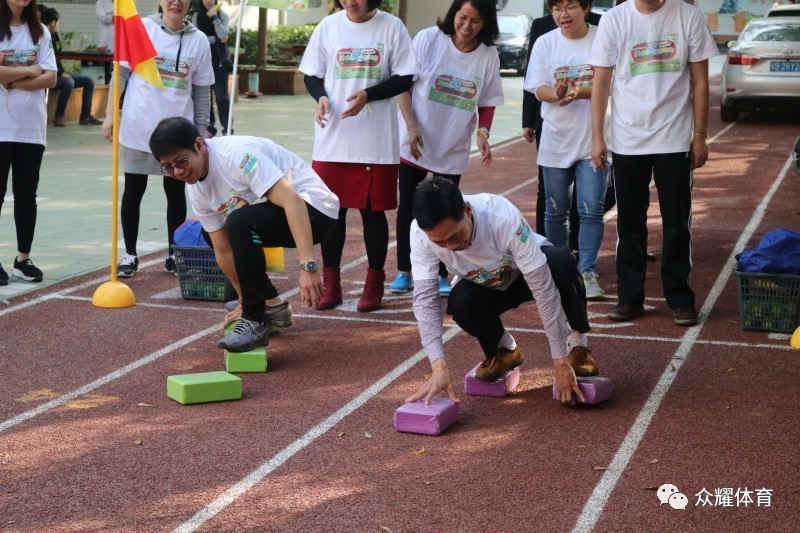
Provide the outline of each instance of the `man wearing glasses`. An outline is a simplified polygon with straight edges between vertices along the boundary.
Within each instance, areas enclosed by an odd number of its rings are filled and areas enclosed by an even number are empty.
[[[340,202],[305,161],[268,139],[244,136],[232,136],[204,139],[191,121],[181,117],[162,119],[151,136],[149,143],[151,152],[160,163],[162,173],[186,184],[193,210],[211,239],[216,261],[238,292],[241,304],[231,315],[238,318],[233,330],[218,343],[219,348],[241,353],[268,344],[268,321],[271,313],[288,309],[288,303],[282,302],[267,275],[263,247],[279,247],[298,248],[299,288],[302,302],[309,307],[317,307],[323,288],[313,249],[335,226]]]

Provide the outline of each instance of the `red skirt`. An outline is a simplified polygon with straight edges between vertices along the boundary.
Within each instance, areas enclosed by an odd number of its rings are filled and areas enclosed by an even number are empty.
[[[338,196],[341,208],[369,209],[373,211],[384,211],[397,209],[397,201],[398,165],[333,162],[317,161],[312,161],[312,168],[322,179],[329,189]]]

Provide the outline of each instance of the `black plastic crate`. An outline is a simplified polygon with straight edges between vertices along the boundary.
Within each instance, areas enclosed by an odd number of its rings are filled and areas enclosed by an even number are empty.
[[[213,249],[204,247],[186,246],[173,245],[182,297],[188,300],[219,301],[226,301],[226,276],[216,264]]]
[[[800,323],[800,276],[794,275],[755,273],[734,271],[738,282],[738,292],[740,315],[740,324],[743,329],[748,330],[784,333],[792,333]]]

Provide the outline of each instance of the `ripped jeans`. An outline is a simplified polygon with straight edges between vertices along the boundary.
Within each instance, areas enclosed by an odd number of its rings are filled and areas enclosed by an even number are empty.
[[[570,168],[543,167],[546,200],[545,227],[547,238],[553,245],[568,248],[568,223],[571,204],[572,184],[576,184],[577,203],[580,225],[578,240],[579,246],[579,269],[581,273],[592,271],[596,272],[596,264],[603,236],[604,228],[603,216],[608,174],[604,169],[592,169],[590,159],[576,161]]]

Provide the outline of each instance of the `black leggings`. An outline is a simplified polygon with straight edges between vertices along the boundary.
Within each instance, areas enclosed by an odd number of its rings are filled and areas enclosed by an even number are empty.
[[[136,245],[138,238],[140,215],[140,205],[147,187],[148,175],[126,173],[120,213],[126,252],[132,255],[137,255]],[[163,180],[163,186],[167,199],[167,221],[168,241],[171,254],[174,243],[174,231],[186,220],[187,207],[186,198],[184,193],[185,183],[164,175]]]
[[[373,211],[369,209],[360,209],[363,226],[364,238],[369,268],[383,271],[387,255],[389,238],[388,223],[385,211]],[[346,220],[347,208],[341,208],[334,229],[327,238],[322,241],[321,248],[324,267],[336,267],[340,266],[344,246],[346,238]]]
[[[39,144],[10,142],[0,142],[0,209],[7,191],[9,169],[12,173],[12,189],[14,200],[14,215],[17,243],[17,251],[22,254],[29,254],[31,250],[37,217],[37,207],[36,200],[42,159],[45,147]]]
[[[397,267],[399,271],[411,272],[410,247],[410,227],[413,220],[413,196],[417,187],[426,177],[429,172],[401,162],[399,169],[399,200],[396,225],[397,251]],[[437,176],[441,176],[451,181],[458,187],[462,175],[432,173]],[[440,261],[439,266],[439,275],[446,278],[447,274],[446,266]]]
[[[296,244],[287,220],[285,210],[271,203],[267,202],[242,207],[232,212],[227,219],[225,226],[230,243],[237,275],[240,284],[244,317],[250,320],[260,321],[265,309],[265,301],[278,297],[278,292],[265,273],[266,267],[263,247],[278,247],[295,248]],[[317,244],[332,231],[336,222],[306,203],[311,226],[313,243]]]
[[[506,290],[494,290],[463,279],[454,286],[448,299],[447,312],[462,329],[470,335],[478,339],[486,358],[490,358],[496,355],[500,340],[505,330],[500,317],[503,313],[533,299],[532,294],[524,278],[521,274]],[[545,246],[541,248],[547,259],[547,264],[560,295],[561,304],[571,328],[582,333],[590,331],[584,284],[574,256],[565,248],[553,246]]]

